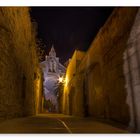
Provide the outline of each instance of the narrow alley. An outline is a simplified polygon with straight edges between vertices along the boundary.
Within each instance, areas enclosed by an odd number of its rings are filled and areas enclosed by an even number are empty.
[[[0,7],[0,134],[15,133],[47,133],[62,133],[68,134],[83,133],[89,134],[102,133],[119,133],[123,134],[134,133],[140,133],[140,44],[140,8],[136,7],[92,7],[88,8],[82,7],[9,7]]]

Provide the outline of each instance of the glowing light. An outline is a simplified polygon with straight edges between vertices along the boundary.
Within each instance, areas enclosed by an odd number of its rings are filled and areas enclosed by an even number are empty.
[[[59,83],[62,83],[64,79],[62,78],[64,77],[59,77],[59,80],[58,78]]]
[[[65,80],[65,84],[67,87],[68,82],[68,78],[66,76]]]

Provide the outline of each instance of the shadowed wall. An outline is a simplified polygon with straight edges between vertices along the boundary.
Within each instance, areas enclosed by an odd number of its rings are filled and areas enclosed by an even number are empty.
[[[9,118],[34,114],[39,111],[37,111],[38,102],[36,96],[40,96],[41,87],[41,83],[40,78],[41,80],[41,75],[40,71],[38,67],[38,59],[36,54],[35,45],[35,36],[33,28],[30,20],[29,9],[24,7],[18,7],[20,8],[12,7],[13,8],[7,7],[9,8],[0,8],[0,118]],[[34,89],[36,88],[37,90]]]

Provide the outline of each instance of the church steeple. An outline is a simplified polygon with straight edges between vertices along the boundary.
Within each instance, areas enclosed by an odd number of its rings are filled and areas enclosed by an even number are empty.
[[[53,46],[53,44],[49,53],[49,56],[56,57],[56,53],[54,47]]]

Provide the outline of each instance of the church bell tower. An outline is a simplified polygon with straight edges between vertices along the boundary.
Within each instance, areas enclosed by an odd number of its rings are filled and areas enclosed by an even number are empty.
[[[53,45],[49,53],[49,56],[54,57],[56,57],[56,53],[54,48]]]

